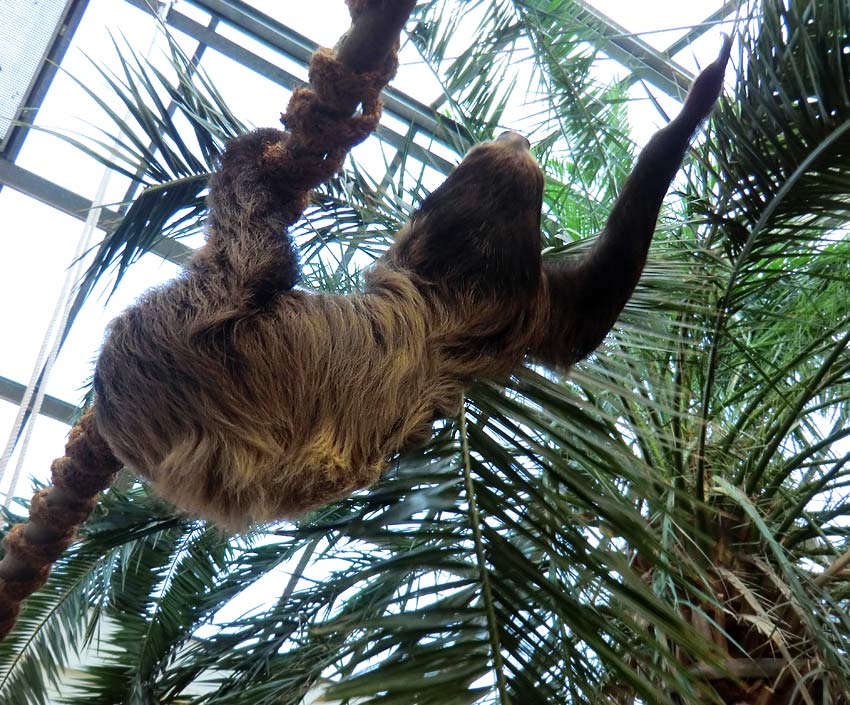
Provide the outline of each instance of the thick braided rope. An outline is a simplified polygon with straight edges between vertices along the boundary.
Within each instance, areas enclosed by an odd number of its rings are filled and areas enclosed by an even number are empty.
[[[292,204],[284,214],[285,225],[290,226],[298,220],[307,204],[307,195],[309,191],[332,177],[341,170],[345,157],[352,147],[361,142],[372,133],[377,126],[382,112],[380,92],[396,72],[398,64],[396,51],[392,51],[379,69],[365,73],[356,73],[347,68],[330,49],[319,49],[312,57],[309,69],[310,85],[295,91],[281,120],[287,129],[284,139],[267,147],[265,159],[276,162],[276,168],[287,173],[287,193],[281,196]]]
[[[71,432],[65,448],[65,455],[52,463],[52,486],[38,492],[32,497],[29,522],[15,525],[3,540],[5,554],[0,564],[0,638],[4,637],[14,625],[23,600],[45,584],[52,565],[75,539],[77,527],[87,519],[96,504],[99,493],[110,485],[120,465],[97,430],[91,409],[83,416],[78,424]]]

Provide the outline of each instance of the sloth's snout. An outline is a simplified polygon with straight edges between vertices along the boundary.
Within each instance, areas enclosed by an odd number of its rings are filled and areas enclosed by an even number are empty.
[[[498,136],[496,141],[509,144],[519,149],[526,150],[530,150],[530,143],[528,139],[519,133],[511,131],[507,131]]]

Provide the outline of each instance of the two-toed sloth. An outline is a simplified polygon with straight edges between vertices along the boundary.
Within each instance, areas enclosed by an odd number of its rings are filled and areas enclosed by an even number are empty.
[[[458,414],[466,387],[475,379],[503,380],[527,355],[538,363],[564,369],[591,352],[611,327],[639,280],[662,201],[695,130],[719,96],[730,44],[696,80],[679,115],[647,144],[589,255],[577,261],[542,262],[540,247],[540,220],[544,178],[524,138],[512,132],[472,149],[440,188],[427,197],[386,254],[366,271],[364,291],[350,296],[314,293],[295,288],[299,275],[297,255],[286,230],[303,212],[309,190],[338,171],[348,149],[374,130],[380,115],[379,93],[397,67],[398,34],[415,0],[348,0],[353,26],[335,52],[319,51],[311,62],[309,86],[294,93],[284,119],[286,132],[266,128],[234,139],[227,147],[210,182],[208,238],[181,277],[145,295],[111,323],[95,370],[95,406],[72,432],[64,456],[52,464],[52,485],[33,496],[28,523],[15,526],[3,540],[7,552],[0,563],[0,637],[11,629],[23,599],[43,584],[50,569],[121,464],[149,478],[157,490],[179,508],[229,527],[299,515],[374,483],[395,455],[428,436],[433,420]]]
[[[524,138],[512,132],[472,149],[442,185],[427,197],[387,253],[366,272],[364,292],[352,295],[309,293],[295,288],[299,274],[296,253],[276,215],[278,173],[275,160],[278,131],[261,130],[230,142],[211,187],[209,237],[185,275],[146,296],[112,323],[95,374],[97,426],[119,460],[148,478],[175,505],[227,525],[299,515],[375,482],[395,454],[427,436],[434,418],[457,415],[465,388],[474,379],[502,379],[528,355],[543,365],[565,368],[590,353],[608,332],[638,282],[664,194],[679,167],[692,134],[720,94],[729,42],[719,59],[698,77],[679,116],[652,138],[622,190],[604,230],[587,258],[559,263],[541,262],[540,219],[544,177]]]

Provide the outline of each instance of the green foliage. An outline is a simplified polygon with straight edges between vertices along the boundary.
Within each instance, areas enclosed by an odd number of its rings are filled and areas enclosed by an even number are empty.
[[[696,703],[766,697],[765,704],[850,702],[848,540],[849,271],[850,15],[844,0],[790,0],[752,5],[740,25],[737,86],[716,114],[661,225],[641,286],[603,349],[562,378],[540,369],[522,369],[503,387],[481,384],[470,390],[463,418],[440,424],[427,447],[401,458],[379,485],[294,524],[259,527],[249,537],[229,538],[172,514],[138,485],[110,493],[79,544],[57,565],[47,588],[29,601],[18,628],[0,646],[0,702],[37,703],[72,651],[86,642],[99,649],[71,703],[192,703],[214,705],[298,705],[312,688],[354,703]],[[544,210],[547,257],[580,252],[601,223],[631,161],[622,90],[597,79],[591,33],[575,3],[437,0],[421,5],[412,37],[444,86],[443,111],[477,139],[490,136],[534,76],[526,115],[548,178]],[[115,163],[148,188],[105,244],[94,276],[131,263],[162,231],[171,237],[202,218],[201,185],[223,138],[240,128],[205,77],[176,52],[170,80],[124,51],[121,79],[103,75],[137,120],[116,129],[140,134]],[[403,148],[376,178],[350,161],[344,174],[320,191],[296,231],[309,287],[340,291],[356,289],[358,271],[379,254],[425,190],[425,168]],[[194,136],[172,129],[164,105],[153,97],[164,90],[191,123]]]

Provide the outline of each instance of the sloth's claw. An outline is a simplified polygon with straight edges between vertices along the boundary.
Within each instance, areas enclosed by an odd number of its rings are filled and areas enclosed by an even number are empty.
[[[682,113],[696,124],[709,114],[722,91],[726,67],[730,58],[732,43],[731,37],[724,34],[722,47],[716,60],[707,66],[695,79],[686,99]]]

